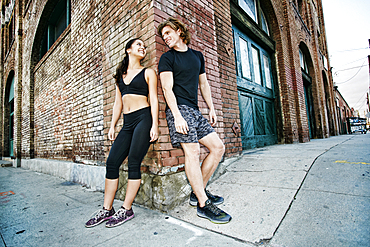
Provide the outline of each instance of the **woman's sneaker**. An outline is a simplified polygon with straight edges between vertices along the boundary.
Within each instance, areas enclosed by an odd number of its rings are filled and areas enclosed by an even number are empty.
[[[224,202],[224,198],[223,197],[211,194],[208,190],[205,189],[205,192],[209,200],[210,199],[214,205],[219,205],[223,203]],[[189,205],[196,207],[198,203],[198,200],[194,192],[192,191],[190,195]]]
[[[97,211],[97,212],[92,215],[94,215],[90,220],[85,223],[85,227],[92,227],[97,225],[107,220],[111,219],[111,218],[115,213],[113,206],[111,210],[107,210],[103,207],[104,208]]]
[[[206,218],[207,219],[214,223],[219,224],[224,224],[230,222],[232,218],[231,216],[213,204],[209,198],[205,203],[205,205],[204,207],[200,207],[198,202],[197,207],[197,215],[200,217]]]
[[[121,207],[111,218],[106,224],[106,227],[113,227],[118,226],[131,219],[134,217],[134,213],[132,209],[132,208],[129,210],[124,209],[126,208]]]

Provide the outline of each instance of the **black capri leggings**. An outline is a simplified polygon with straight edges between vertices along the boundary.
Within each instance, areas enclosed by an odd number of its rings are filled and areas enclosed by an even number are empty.
[[[110,151],[106,164],[106,179],[117,179],[119,176],[119,167],[128,155],[128,179],[141,179],[141,173],[140,169],[142,161],[147,152],[150,145],[150,131],[152,124],[152,120],[150,107],[146,107],[130,113],[128,114],[124,114],[124,124],[120,132],[117,136]]]

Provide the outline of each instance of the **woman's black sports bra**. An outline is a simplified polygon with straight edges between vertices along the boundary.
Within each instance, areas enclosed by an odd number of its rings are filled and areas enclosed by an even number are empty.
[[[145,68],[134,77],[128,85],[125,84],[123,80],[122,75],[119,82],[119,89],[121,93],[121,96],[124,96],[126,94],[131,94],[142,95],[148,97],[149,92],[148,87],[148,85],[145,79]]]

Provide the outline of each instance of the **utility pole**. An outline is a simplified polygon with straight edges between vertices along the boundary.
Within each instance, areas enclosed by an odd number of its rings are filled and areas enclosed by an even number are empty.
[[[370,99],[369,100],[370,94],[369,96],[370,92],[370,55],[368,55],[368,59],[369,71],[369,89],[367,95],[368,112],[369,114],[370,112],[370,101],[369,103]],[[369,45],[369,50],[370,48],[370,39],[368,39]]]
[[[366,114],[369,119],[370,117],[370,97],[369,99],[370,95],[370,55],[368,55],[368,59],[369,71],[369,89],[367,93],[367,101],[368,109],[368,113]],[[370,48],[370,39],[368,39],[369,45],[369,50]]]

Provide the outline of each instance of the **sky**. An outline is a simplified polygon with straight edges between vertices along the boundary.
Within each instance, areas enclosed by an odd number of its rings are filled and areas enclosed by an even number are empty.
[[[338,86],[338,89],[350,107],[359,110],[361,117],[364,117],[364,113],[368,107],[366,103],[366,94],[369,90],[370,81],[368,55],[370,55],[369,41],[370,37],[370,0],[322,0],[326,33],[329,55],[330,65],[332,69],[334,84]]]

